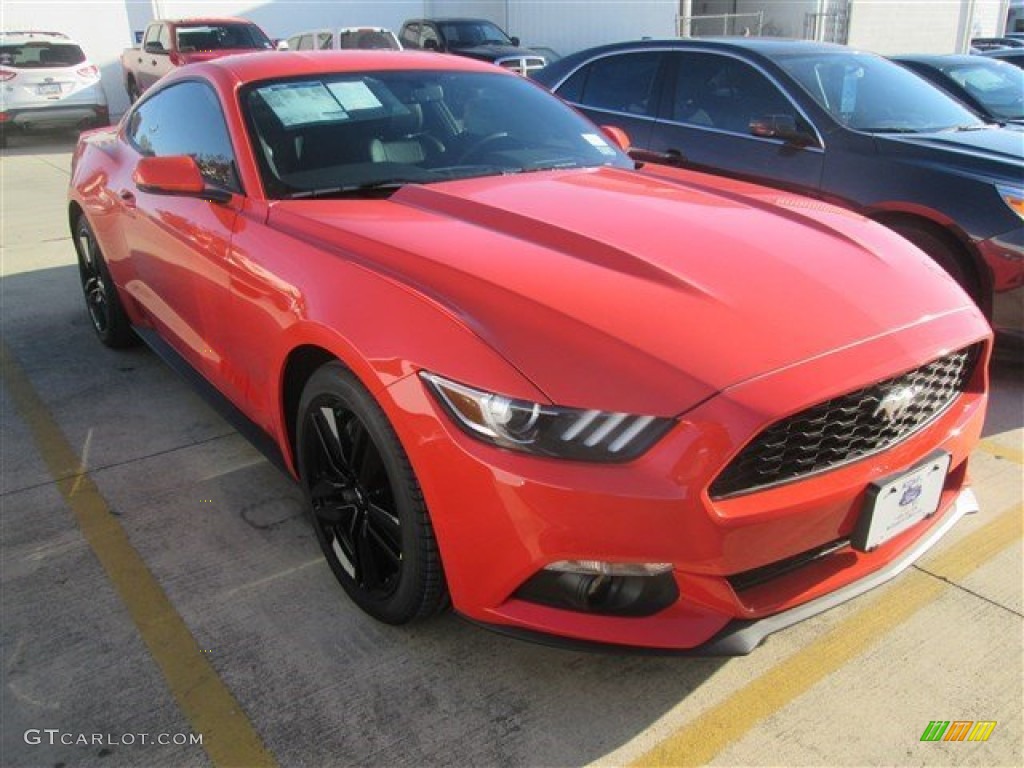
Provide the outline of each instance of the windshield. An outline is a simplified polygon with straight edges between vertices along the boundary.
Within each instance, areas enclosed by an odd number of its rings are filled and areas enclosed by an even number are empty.
[[[899,65],[875,55],[841,51],[833,53],[823,52],[780,56],[775,59],[809,94],[841,124],[854,130],[879,133],[915,133],[979,127],[986,125],[975,114],[936,87]]]
[[[444,22],[440,24],[442,33],[447,44],[452,47],[471,47],[488,44],[511,45],[511,41],[500,28],[489,22],[481,20],[477,21]]]
[[[273,44],[259,28],[251,24],[204,24],[191,26],[183,25],[177,27],[178,50],[182,52],[205,51],[227,49],[273,49]]]
[[[540,87],[519,77],[486,73],[420,70],[333,74],[255,84],[243,94],[243,105],[268,197],[285,198],[359,194],[385,194],[405,183],[426,184],[468,177],[607,165],[628,168],[634,164],[594,126]]]
[[[46,42],[31,42],[22,44],[0,46],[0,65],[16,68],[35,69],[68,67],[82,63],[87,59],[80,47],[73,44],[53,44]]]
[[[945,75],[955,82],[977,100],[995,117],[1010,120],[1024,119],[1024,70],[1003,62],[991,60],[981,60],[962,64],[945,65],[942,69]]]

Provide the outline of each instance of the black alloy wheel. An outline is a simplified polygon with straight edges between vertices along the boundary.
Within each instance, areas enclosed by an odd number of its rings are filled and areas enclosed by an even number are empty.
[[[75,242],[81,283],[87,310],[93,327],[102,344],[114,348],[132,347],[137,340],[120,300],[91,227],[82,214],[75,223]]]
[[[385,623],[400,624],[433,615],[448,603],[440,558],[425,504],[406,456],[383,412],[362,385],[339,363],[329,363],[318,370],[307,383],[300,403],[297,442],[299,472],[320,546],[338,581],[361,609]]]

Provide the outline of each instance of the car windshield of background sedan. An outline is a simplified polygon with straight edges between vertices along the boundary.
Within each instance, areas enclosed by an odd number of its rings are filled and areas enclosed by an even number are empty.
[[[980,59],[976,62],[962,64],[958,63],[941,67],[942,72],[959,85],[981,103],[994,116],[1008,120],[1017,120],[1024,119],[1024,70],[1002,62],[993,60]]]
[[[591,124],[534,84],[510,75],[449,71],[386,71],[370,73],[327,75],[255,84],[242,96],[267,195],[276,198],[327,197],[392,191],[406,183],[420,184],[472,177],[555,169],[605,166],[632,167],[632,162]]]
[[[986,123],[937,88],[900,66],[875,55],[856,53],[817,53],[779,56],[775,59],[813,98],[837,120],[850,129],[873,133],[920,133],[950,130],[968,130],[986,127]]]

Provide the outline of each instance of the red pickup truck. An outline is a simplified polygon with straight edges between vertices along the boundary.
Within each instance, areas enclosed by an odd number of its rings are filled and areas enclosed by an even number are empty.
[[[249,21],[237,18],[192,18],[188,19],[152,21],[147,27],[141,45],[126,49],[121,57],[125,88],[132,103],[149,87],[173,68],[197,61],[203,61],[249,50],[273,49],[273,44],[260,27]]]

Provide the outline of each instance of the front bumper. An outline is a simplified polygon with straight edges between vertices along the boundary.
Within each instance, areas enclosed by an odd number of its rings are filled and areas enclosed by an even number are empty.
[[[517,634],[556,636],[558,641],[709,654],[747,653],[766,635],[865,591],[903,571],[973,505],[965,471],[968,454],[980,436],[985,413],[987,352],[979,363],[968,389],[934,422],[886,451],[815,476],[733,498],[712,500],[707,489],[721,470],[749,439],[775,421],[822,401],[919,366],[990,335],[979,312],[964,310],[737,385],[686,413],[675,428],[645,455],[628,464],[602,465],[542,459],[504,451],[469,438],[449,422],[415,375],[388,388],[393,400],[385,404],[417,474],[432,517],[455,610],[472,621]],[[516,592],[547,565],[564,559],[619,563],[670,563],[679,598],[653,615],[616,616],[565,609],[520,598]],[[869,553],[846,546],[864,507],[869,484],[910,468],[938,449],[952,456],[937,512]],[[834,550],[750,586],[736,578],[838,542]]]
[[[979,242],[977,246],[992,276],[992,324],[999,336],[1014,338],[1016,348],[1020,349],[1024,340],[1024,224],[1003,235]]]
[[[970,488],[964,488],[934,526],[913,545],[901,555],[870,575],[845,587],[789,610],[757,620],[732,619],[718,634],[697,647],[680,650],[657,650],[653,652],[682,656],[711,657],[747,655],[770,635],[851,600],[895,578],[925,554],[966,515],[980,511],[975,494]],[[636,653],[638,648],[590,642],[565,640],[551,635],[504,625],[495,625],[473,622],[487,629],[520,639],[557,647],[608,653]]]

